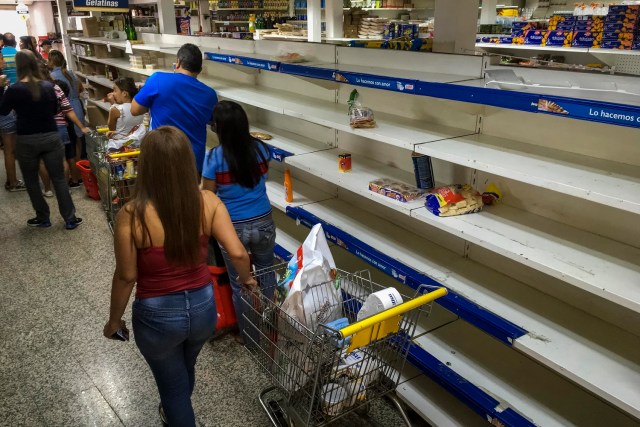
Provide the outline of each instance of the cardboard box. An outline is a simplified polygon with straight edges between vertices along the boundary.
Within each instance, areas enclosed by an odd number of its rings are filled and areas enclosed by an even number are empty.
[[[544,46],[546,42],[547,31],[539,30],[531,30],[526,32],[524,42],[525,45],[536,45],[540,46],[540,45]]]
[[[86,18],[82,19],[83,35],[86,37],[99,37],[99,26],[97,18],[93,17],[89,17],[91,18]]]
[[[602,40],[600,48],[605,49],[611,49],[630,50],[632,47],[633,42],[630,40],[626,41],[618,40]]]
[[[546,46],[563,47],[571,47],[573,39],[573,32],[569,31],[564,31],[561,30],[557,31],[549,31],[547,35]]]
[[[88,105],[87,108],[87,116],[90,126],[94,127],[103,124],[107,123],[107,113],[100,109],[94,105]]]
[[[608,11],[608,15],[625,14],[640,14],[640,5],[610,5]]]
[[[604,32],[602,40],[605,41],[603,40],[613,41],[617,40],[624,41],[633,41],[634,39],[634,35],[633,33],[623,32]]]
[[[593,32],[575,31],[573,38],[572,47],[591,48],[599,48],[602,40],[602,33]]]

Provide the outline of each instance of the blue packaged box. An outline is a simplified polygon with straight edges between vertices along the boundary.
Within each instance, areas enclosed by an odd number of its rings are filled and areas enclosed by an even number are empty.
[[[572,47],[592,48],[596,48],[600,47],[600,43],[602,39],[602,33],[586,32],[574,32],[572,44]]]
[[[539,30],[531,30],[526,32],[525,36],[524,45],[544,45],[546,41],[546,37],[547,31]]]
[[[573,32],[569,31],[563,31],[560,30],[556,31],[549,31],[547,35],[546,46],[563,47],[571,47],[573,36]]]
[[[639,14],[640,12],[640,5],[611,5],[608,10],[608,14],[610,15],[617,14],[634,14],[632,13]]]
[[[625,24],[637,24],[639,16],[637,15],[607,15],[606,19],[605,20],[605,25],[608,24],[618,23]]]
[[[513,42],[513,37],[506,36],[503,36],[499,37],[499,43],[502,44],[512,44]]]
[[[613,41],[611,40],[616,40],[625,41],[623,40],[633,41],[634,39],[634,35],[633,33],[621,32],[604,32],[603,35],[602,40],[608,40]]]
[[[613,49],[628,50],[632,47],[632,43],[629,41],[630,42],[626,42],[619,40],[602,40],[601,46],[599,46],[603,49]]]
[[[606,23],[603,28],[603,32],[607,33],[612,32],[633,32],[637,29],[637,24],[631,23]]]
[[[524,35],[524,31],[518,30],[512,30],[511,35],[513,37],[523,37]]]

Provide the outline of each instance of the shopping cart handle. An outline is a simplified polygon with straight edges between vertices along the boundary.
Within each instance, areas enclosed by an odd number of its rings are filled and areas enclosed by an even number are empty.
[[[109,157],[112,158],[118,158],[127,157],[136,156],[140,154],[140,150],[135,150],[137,151],[125,152],[121,153],[109,154]]]
[[[399,305],[347,326],[339,330],[342,339],[353,335],[364,330],[371,328],[388,320],[398,317],[407,312],[420,307],[441,297],[445,296],[448,292],[446,288],[438,288],[438,289],[418,297]]]

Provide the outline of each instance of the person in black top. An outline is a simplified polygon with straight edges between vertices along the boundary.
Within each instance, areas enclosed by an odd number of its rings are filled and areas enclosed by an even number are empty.
[[[18,82],[6,89],[7,80],[5,76],[0,76],[0,115],[6,115],[13,109],[17,116],[17,137],[16,154],[33,208],[36,212],[36,217],[28,220],[27,225],[35,227],[51,227],[50,210],[41,192],[38,177],[39,162],[42,160],[53,183],[60,213],[64,220],[66,229],[75,229],[83,220],[75,215],[75,209],[64,174],[63,164],[64,154],[64,147],[57,130],[57,126],[54,118],[58,110],[58,102],[53,83],[43,80],[36,58],[32,52],[24,50],[17,53],[15,58]]]

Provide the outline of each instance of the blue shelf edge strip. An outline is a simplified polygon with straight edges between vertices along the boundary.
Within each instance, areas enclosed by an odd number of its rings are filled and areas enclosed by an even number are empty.
[[[461,376],[418,345],[410,343],[408,347],[408,361],[422,372],[444,388],[474,411],[486,419],[493,425],[499,425],[525,427],[534,427],[535,424],[511,408],[502,411],[498,410],[500,402]],[[499,420],[503,424],[497,424],[495,420]]]
[[[402,283],[416,289],[423,284],[440,287],[444,285],[384,254],[329,223],[324,221],[300,207],[287,207],[285,214],[310,228],[317,223],[322,223],[327,239],[332,242]],[[526,330],[502,318],[450,290],[448,295],[438,299],[437,303],[475,326],[508,345],[512,345],[515,339],[527,334]]]
[[[640,106],[634,106],[566,97],[550,96],[539,94],[533,94],[490,88],[467,86],[463,82],[439,83],[343,71],[338,69],[283,63],[238,55],[220,54],[213,52],[205,52],[207,58],[212,61],[245,66],[292,75],[385,90],[490,106],[526,112],[547,114],[581,120],[629,127],[640,128]],[[544,108],[550,102],[561,108]]]
[[[287,157],[291,156],[295,155],[294,154],[285,150],[276,147],[272,145],[267,143],[270,149],[272,159],[277,161],[280,162],[284,162]]]
[[[406,349],[408,355],[407,360],[414,366],[448,391],[462,402],[481,416],[492,422],[497,419],[506,426],[523,427],[531,427],[535,425],[511,408],[500,412],[496,410],[500,402],[458,374],[435,357],[418,345],[410,342]],[[274,251],[277,258],[285,263],[294,256],[276,243]],[[356,313],[360,307],[354,305],[347,308]],[[347,294],[343,292],[343,299],[349,299]]]

